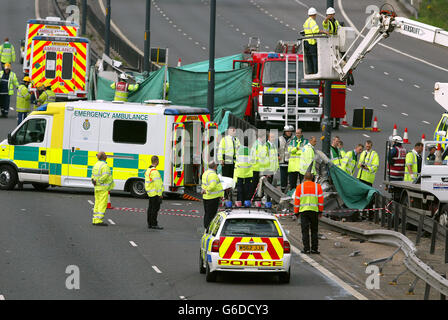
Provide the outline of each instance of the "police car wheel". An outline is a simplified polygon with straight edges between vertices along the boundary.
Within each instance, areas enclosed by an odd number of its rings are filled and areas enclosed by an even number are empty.
[[[147,194],[145,188],[145,182],[142,180],[135,180],[131,182],[130,188],[130,192],[133,197],[140,198],[146,198],[147,196]]]
[[[0,189],[5,190],[12,190],[15,186],[17,184],[18,178],[17,173],[14,168],[8,165],[2,165],[4,166],[0,166]]]
[[[209,282],[216,282],[217,274],[216,272],[212,272],[211,273],[210,268],[208,263],[206,263],[206,281]]]
[[[205,274],[206,272],[206,268],[205,268],[203,263],[201,251],[199,253],[199,270],[200,274]]]
[[[279,274],[279,283],[289,283],[290,281],[290,270],[289,268],[288,272],[284,272]]]

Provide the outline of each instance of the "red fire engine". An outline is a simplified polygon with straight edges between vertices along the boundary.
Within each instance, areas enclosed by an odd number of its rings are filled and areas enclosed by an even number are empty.
[[[247,120],[258,127],[277,127],[287,124],[303,125],[308,124],[315,130],[320,130],[320,126],[323,115],[323,81],[317,80],[303,80],[303,55],[298,53],[299,43],[288,41],[279,41],[276,48],[275,52],[259,52],[260,40],[253,36],[244,52],[244,60],[235,60],[233,64],[239,63],[252,66],[253,70],[252,85],[252,93],[249,97],[245,115]],[[334,81],[332,85],[332,107],[331,114],[333,126],[337,130],[341,119],[345,117],[346,83]],[[288,81],[285,80],[288,73]]]

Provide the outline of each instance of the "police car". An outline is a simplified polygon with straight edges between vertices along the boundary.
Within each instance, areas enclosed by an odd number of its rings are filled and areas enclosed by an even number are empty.
[[[202,237],[199,261],[200,273],[205,273],[207,282],[214,282],[218,272],[263,272],[278,273],[280,283],[289,283],[291,270],[290,265],[291,253],[290,244],[282,227],[276,217],[267,212],[257,209],[243,208],[245,209],[236,209],[219,212],[212,221]]]

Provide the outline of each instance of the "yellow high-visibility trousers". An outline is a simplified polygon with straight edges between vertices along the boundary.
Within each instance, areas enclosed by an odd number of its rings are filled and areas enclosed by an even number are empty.
[[[103,221],[105,212],[107,208],[108,200],[108,191],[95,191],[95,201],[92,224],[96,224],[104,222]]]

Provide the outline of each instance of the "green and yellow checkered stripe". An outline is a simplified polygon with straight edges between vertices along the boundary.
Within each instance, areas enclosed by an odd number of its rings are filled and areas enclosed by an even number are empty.
[[[298,94],[301,95],[317,95],[319,94],[319,90],[310,88],[308,89],[303,88],[299,88],[298,90]],[[264,88],[264,92],[267,93],[273,93],[282,94],[286,94],[286,88],[276,88],[266,87],[268,88]],[[297,92],[295,88],[294,89],[290,88],[292,89],[288,89],[288,94],[296,94],[296,92]]]

